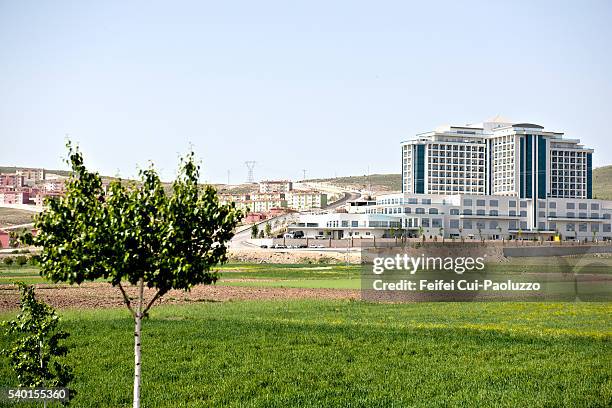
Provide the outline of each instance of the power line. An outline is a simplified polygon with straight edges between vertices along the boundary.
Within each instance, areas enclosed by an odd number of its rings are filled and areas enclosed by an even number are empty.
[[[247,182],[249,183],[253,183],[254,181],[254,169],[256,162],[257,161],[245,161],[245,165],[247,166],[248,171]]]

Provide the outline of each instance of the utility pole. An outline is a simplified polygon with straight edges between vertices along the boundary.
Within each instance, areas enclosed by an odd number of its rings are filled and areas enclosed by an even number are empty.
[[[302,169],[303,175],[303,180],[306,180],[306,171],[307,171],[306,169]]]
[[[245,161],[245,164],[248,170],[247,182],[250,183],[254,183],[254,166],[255,168],[256,161]]]
[[[230,171],[228,168],[227,173],[227,185],[230,185]]]

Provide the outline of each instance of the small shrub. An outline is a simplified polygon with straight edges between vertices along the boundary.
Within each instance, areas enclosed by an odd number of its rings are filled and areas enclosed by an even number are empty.
[[[323,256],[319,258],[318,261],[319,264],[328,264],[332,263],[332,258],[324,256]]]
[[[19,266],[23,266],[27,264],[28,261],[26,256],[22,255],[20,255],[15,258],[15,264]]]
[[[19,254],[19,250],[17,249],[15,249],[10,252],[13,254]]]
[[[34,255],[33,254],[30,258],[29,256],[28,262],[31,266],[35,266],[39,265],[39,260],[38,256]]]
[[[2,259],[4,260],[3,261],[5,265],[9,266],[13,264],[13,262],[14,262],[12,257],[6,257]]]
[[[30,252],[30,250],[28,249],[23,249],[19,251],[18,252],[18,253],[25,254],[29,254]]]

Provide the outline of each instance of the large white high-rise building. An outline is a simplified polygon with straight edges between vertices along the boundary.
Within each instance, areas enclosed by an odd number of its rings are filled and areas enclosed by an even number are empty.
[[[385,237],[400,234],[413,236],[419,234],[433,236],[487,238],[534,238],[551,239],[555,236],[572,240],[612,240],[612,202],[592,198],[592,150],[583,147],[577,139],[564,139],[562,133],[547,131],[540,125],[528,123],[514,123],[498,118],[480,124],[461,126],[444,126],[401,143],[402,157],[402,193],[378,196],[375,203],[365,206],[352,206],[348,214],[329,214],[301,216],[298,223],[288,228],[292,231],[302,230],[305,236],[356,237]]]
[[[528,123],[514,123],[498,118],[483,123],[463,126],[442,126],[431,132],[419,134],[413,139],[401,143],[402,155],[402,185],[404,193],[425,194],[463,194],[515,196],[521,198],[592,198],[592,150],[581,145],[578,139],[563,139],[563,133],[547,131],[540,125]]]

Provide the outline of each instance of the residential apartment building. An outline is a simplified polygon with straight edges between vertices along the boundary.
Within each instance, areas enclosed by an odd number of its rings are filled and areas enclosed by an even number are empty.
[[[592,198],[592,149],[587,149],[576,139],[563,139],[563,133],[546,131],[539,125],[528,123],[513,123],[497,118],[480,124],[461,126],[442,126],[431,132],[420,134],[414,139],[401,143],[402,155],[402,192],[417,194],[486,194],[516,196],[522,198]]]
[[[31,185],[35,184],[44,180],[45,180],[45,169],[41,168],[17,168],[14,173],[18,176],[23,176],[24,184]]]
[[[234,202],[237,208],[241,209],[248,212],[255,212],[262,213],[269,212],[273,209],[278,208],[287,208],[287,201],[284,193],[261,193],[253,192],[255,193],[237,194],[223,194],[219,195],[220,202],[223,204],[228,204]]]
[[[319,191],[293,190],[286,194],[288,207],[297,210],[302,210],[321,209],[327,206],[327,194]]]
[[[259,183],[259,193],[287,193],[293,189],[293,182],[286,180],[280,180],[278,181],[263,181]]]
[[[24,184],[24,180],[23,176],[20,176],[16,174],[0,174],[0,187],[6,187],[19,188],[23,186]]]
[[[30,204],[30,191],[26,189],[11,189],[8,188],[4,189],[0,189],[0,204]]]

